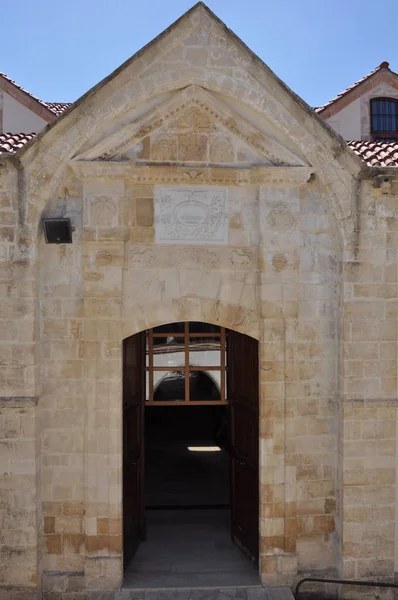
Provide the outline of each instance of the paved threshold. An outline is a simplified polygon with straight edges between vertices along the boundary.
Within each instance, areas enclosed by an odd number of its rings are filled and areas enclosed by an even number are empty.
[[[202,588],[178,588],[172,589],[168,588],[146,589],[139,590],[125,589],[115,593],[114,600],[295,600],[290,587],[271,587],[251,586],[249,587],[230,587],[216,588],[212,587]]]

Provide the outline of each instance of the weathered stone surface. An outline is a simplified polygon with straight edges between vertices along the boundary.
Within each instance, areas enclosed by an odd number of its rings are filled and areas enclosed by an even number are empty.
[[[41,581],[46,600],[110,599],[122,580],[121,464],[122,339],[165,321],[203,321],[233,329],[260,340],[260,574],[264,585],[290,585],[300,572],[331,572],[353,578],[393,578],[397,541],[395,530],[396,488],[397,349],[397,185],[386,195],[361,178],[360,168],[335,137],[217,22],[201,5],[45,133],[42,139],[22,154],[19,172],[11,161],[1,161],[0,178],[0,589],[5,599],[36,598]],[[38,233],[41,215],[59,216],[58,196],[75,229],[72,245],[48,246]],[[196,212],[179,213],[174,202],[164,215],[156,212],[159,189],[201,191],[208,200],[198,199]],[[178,237],[159,237],[159,217],[179,231]],[[213,236],[210,217],[222,212],[222,236]],[[186,219],[206,224],[195,236]],[[225,200],[221,210],[211,202],[220,193]]]

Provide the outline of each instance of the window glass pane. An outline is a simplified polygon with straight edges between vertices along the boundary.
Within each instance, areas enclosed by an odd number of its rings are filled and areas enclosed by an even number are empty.
[[[146,336],[145,343],[146,347],[145,354],[145,363],[146,367],[149,367],[149,344],[148,333]]]
[[[150,379],[153,375],[153,373],[149,371],[146,371],[145,375],[146,379],[145,398],[146,401],[148,401],[149,397],[149,383]]]
[[[221,366],[221,354],[220,350],[221,346],[221,341],[220,337],[209,335],[201,337],[190,337],[189,342],[189,360],[190,366]]]
[[[189,380],[190,400],[213,401],[221,399],[220,391],[221,381],[221,371],[215,371],[208,372],[204,371],[191,371],[189,375]]]
[[[154,401],[181,401],[185,400],[185,371],[174,371],[165,373],[159,371],[154,373]]]
[[[153,337],[153,362],[154,368],[159,367],[182,367],[185,363],[185,337],[175,337],[171,335],[167,337]]]
[[[388,99],[376,99],[371,101],[372,123],[372,131],[376,132],[393,133],[397,131],[397,101]]]
[[[179,334],[184,334],[184,323],[182,322],[177,322],[159,326],[154,328],[153,329],[154,334],[159,333],[165,334],[167,333],[174,334],[172,333]]]
[[[220,327],[215,325],[210,324],[201,322],[189,322],[189,332],[192,333],[216,333],[220,334]]]
[[[160,326],[151,330],[147,337],[146,344],[146,367],[149,371],[150,363],[152,373],[146,372],[146,397],[148,401],[150,388],[153,392],[153,402],[162,402],[185,401],[185,387],[189,384],[190,394],[190,399],[197,402],[204,401],[214,401],[225,400],[221,396],[221,387],[225,389],[225,373],[222,387],[221,365],[226,365],[227,354],[224,348],[224,360],[221,361],[221,341],[227,338],[228,332],[221,327],[201,322],[190,322],[188,323],[173,323]],[[185,370],[189,363],[190,371],[185,382]],[[151,341],[151,348],[152,356],[149,355],[149,341]]]

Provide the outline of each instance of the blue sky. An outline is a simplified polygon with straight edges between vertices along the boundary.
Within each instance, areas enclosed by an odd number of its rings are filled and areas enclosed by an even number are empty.
[[[191,0],[69,0],[65,3],[51,0],[3,0],[1,4],[1,35],[0,70],[31,92],[48,101],[73,101],[107,75],[196,3]],[[315,106],[324,103],[385,60],[390,61],[390,68],[398,71],[398,48],[396,26],[398,15],[398,0],[384,0],[378,3],[373,0],[207,0],[207,5],[281,78],[308,103]]]

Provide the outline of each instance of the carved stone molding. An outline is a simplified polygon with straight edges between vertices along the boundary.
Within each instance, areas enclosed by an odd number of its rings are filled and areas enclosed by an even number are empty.
[[[126,261],[129,269],[172,269],[179,268],[196,270],[200,269],[227,269],[231,271],[239,271],[252,272],[257,268],[256,252],[254,247],[239,247],[213,246],[209,248],[193,245],[186,247],[170,245],[166,247],[141,245],[131,242],[126,245]]]
[[[286,186],[298,186],[307,182],[313,173],[313,169],[306,167],[253,167],[249,168],[221,167],[179,166],[123,163],[106,161],[71,161],[70,165],[75,174],[83,178],[123,178],[139,184],[185,184],[190,183],[212,185],[255,186],[259,185]]]
[[[374,399],[370,398],[366,399],[362,398],[343,398],[343,406],[348,405],[355,405],[362,406],[368,408],[372,408],[376,409],[381,406],[389,406],[394,407],[398,406],[398,398],[394,397],[387,398],[378,398]]]
[[[191,160],[210,161],[208,149],[214,145],[210,154],[213,160],[219,160],[223,163],[230,162],[228,155],[230,149],[226,143],[215,140],[219,135],[237,140],[249,150],[248,164],[270,164],[274,166],[308,166],[308,162],[298,147],[294,150],[286,147],[285,143],[274,135],[263,131],[240,115],[219,97],[196,85],[191,85],[182,91],[175,92],[171,97],[155,106],[151,106],[145,114],[131,115],[131,121],[117,124],[100,139],[88,143],[75,154],[74,160],[98,160],[123,162],[137,157],[150,158],[144,146],[149,144],[153,148],[150,159],[172,161]],[[177,143],[177,156],[174,150]]]

